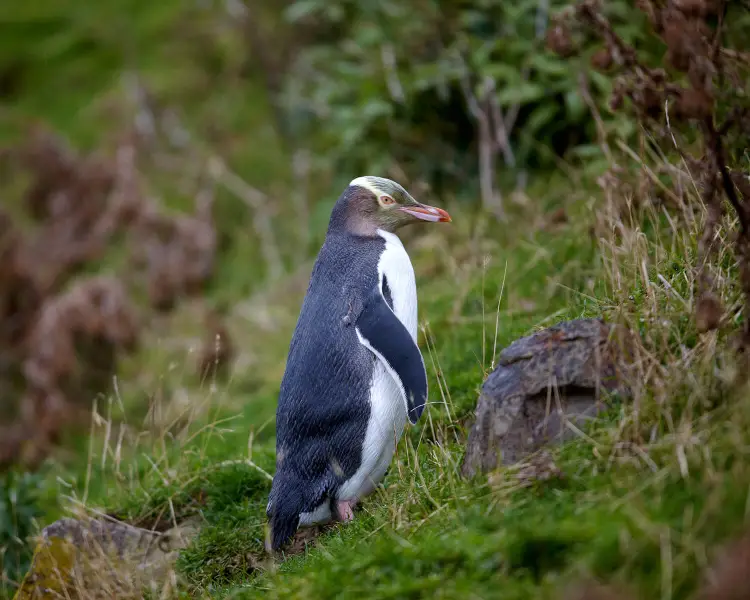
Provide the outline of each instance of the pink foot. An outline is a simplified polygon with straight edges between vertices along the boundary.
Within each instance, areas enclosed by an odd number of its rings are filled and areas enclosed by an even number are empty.
[[[337,501],[337,509],[339,517],[342,522],[347,522],[353,520],[354,516],[353,509],[357,501]]]

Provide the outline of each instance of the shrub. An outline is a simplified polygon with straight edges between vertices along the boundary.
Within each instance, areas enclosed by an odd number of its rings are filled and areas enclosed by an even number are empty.
[[[503,164],[510,170],[548,167],[569,150],[591,144],[596,132],[580,92],[582,68],[545,49],[549,13],[567,3],[525,0],[515,3],[485,0],[470,3],[442,2],[401,3],[394,0],[370,4],[345,1],[298,0],[285,13],[299,28],[326,25],[332,34],[300,53],[288,74],[284,100],[296,135],[316,134],[332,164],[350,172],[387,171],[395,165],[404,169],[408,177],[418,176],[437,187],[462,187],[475,178],[483,144],[491,150],[492,170]],[[641,27],[642,16],[631,10],[627,2],[608,2],[607,14],[625,40],[648,49],[657,45]],[[594,72],[588,75],[592,95],[598,99],[610,91],[610,80],[604,75]]]

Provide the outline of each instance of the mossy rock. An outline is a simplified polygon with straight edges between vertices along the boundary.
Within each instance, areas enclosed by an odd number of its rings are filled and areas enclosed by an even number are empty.
[[[87,598],[142,598],[145,586],[160,590],[171,583],[170,573],[178,552],[193,536],[196,529],[194,524],[187,522],[163,533],[153,532],[110,519],[62,518],[43,530],[33,556],[31,567],[15,596],[15,600],[27,600],[50,597],[80,597],[83,590]]]

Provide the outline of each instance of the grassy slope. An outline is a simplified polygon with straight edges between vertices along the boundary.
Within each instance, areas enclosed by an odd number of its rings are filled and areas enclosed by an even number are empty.
[[[200,435],[176,463],[168,485],[152,470],[124,498],[120,492],[109,499],[131,516],[185,514],[200,511],[207,527],[177,563],[192,593],[221,597],[421,597],[530,598],[559,597],[559,583],[587,575],[626,582],[650,597],[688,598],[715,544],[735,535],[745,517],[750,472],[742,460],[747,442],[748,405],[710,385],[704,367],[717,368],[712,358],[716,338],[695,336],[681,301],[691,296],[683,263],[693,242],[689,234],[667,246],[645,244],[640,234],[603,253],[615,262],[627,287],[612,298],[607,293],[608,267],[598,259],[592,239],[586,233],[587,201],[571,192],[566,201],[572,224],[550,231],[519,225],[513,235],[481,236],[481,249],[463,231],[434,233],[436,248],[445,235],[453,255],[463,256],[464,276],[452,272],[454,256],[440,256],[425,237],[410,244],[418,272],[421,317],[429,322],[429,334],[421,340],[428,360],[433,402],[424,420],[406,434],[380,496],[367,500],[354,523],[325,533],[308,553],[275,566],[263,560],[264,508],[269,482],[260,469],[273,470],[273,438],[255,436],[251,464],[232,463],[220,468],[215,460],[237,461],[246,455],[247,425],[259,425],[273,405],[273,382],[268,393],[251,396],[243,418],[223,440]],[[638,408],[616,406],[583,436],[553,453],[564,480],[523,485],[516,468],[500,471],[487,480],[463,481],[455,473],[462,454],[463,426],[485,373],[491,368],[496,324],[498,349],[536,327],[556,320],[603,313],[643,327],[642,369],[665,365],[662,396],[649,388],[638,394]],[[641,253],[645,251],[650,281],[662,274],[672,287],[647,290],[638,283]],[[513,217],[516,223],[533,223],[540,210],[537,205]],[[652,222],[651,233],[655,239],[669,232]],[[296,301],[288,306],[292,324]],[[673,351],[684,357],[679,367]],[[647,350],[662,352],[655,360]],[[253,419],[256,408],[264,417]]]
[[[248,221],[239,218],[211,295],[233,303],[230,327],[242,352],[230,383],[200,388],[190,370],[199,327],[195,303],[185,304],[150,333],[143,352],[124,364],[119,389],[125,412],[116,397],[99,404],[94,437],[46,465],[47,522],[60,514],[63,496],[153,526],[198,513],[206,522],[202,533],[177,565],[193,593],[232,597],[427,597],[528,598],[553,596],[560,581],[587,573],[628,582],[651,597],[686,598],[714,544],[731,535],[745,518],[750,472],[747,466],[749,403],[732,401],[706,374],[722,364],[712,356],[716,335],[697,337],[687,316],[691,297],[686,261],[695,243],[689,231],[672,231],[662,218],[645,218],[649,236],[630,226],[597,245],[588,232],[596,209],[606,206],[600,190],[583,195],[579,181],[544,175],[529,190],[530,203],[514,207],[510,223],[501,227],[454,205],[455,224],[406,241],[417,268],[421,318],[429,325],[421,339],[429,371],[432,404],[421,423],[407,432],[381,494],[365,502],[354,523],[325,533],[315,548],[278,566],[262,564],[263,512],[273,460],[273,410],[287,344],[310,267],[263,291],[252,285],[257,252],[250,236],[238,234]],[[137,65],[167,99],[179,103],[189,123],[200,131],[208,124],[234,137],[222,143],[234,165],[252,184],[271,190],[288,175],[284,156],[265,122],[269,112],[257,85],[231,76],[233,38],[227,37],[217,76],[207,83],[185,57],[193,56],[178,33],[192,15],[178,3],[164,2],[159,10],[120,4],[97,15],[60,3],[56,14],[11,16],[26,23],[23,36],[42,35],[51,27],[60,46],[22,43],[0,35],[5,60],[21,47],[58,58],[27,78],[13,105],[5,108],[3,135],[12,135],[19,117],[46,117],[84,146],[95,144],[104,119],[91,101],[119,93],[113,78],[122,63],[121,40],[100,35],[92,23],[130,21],[129,31],[139,47]],[[659,374],[663,387],[641,390],[637,410],[616,407],[586,435],[554,453],[565,480],[523,487],[513,468],[469,483],[456,476],[466,420],[497,349],[534,328],[565,318],[603,313],[634,325],[644,337],[643,382]],[[565,206],[571,220],[555,229],[541,228],[546,206]],[[79,52],[65,31],[96,31],[86,52]],[[150,394],[155,408],[145,420],[136,409]],[[162,191],[167,202],[179,207],[181,197],[166,185]],[[228,200],[222,204],[227,223],[240,209]],[[676,292],[656,285],[661,274]],[[736,292],[724,282],[730,306]],[[223,92],[205,96],[207,85]],[[116,452],[122,430],[124,451]]]
[[[354,525],[326,534],[307,560],[293,559],[282,566],[282,575],[257,577],[251,557],[262,554],[263,527],[268,481],[255,467],[237,464],[215,469],[215,460],[238,461],[246,454],[248,426],[261,425],[273,408],[280,370],[269,378],[269,393],[252,395],[239,422],[227,426],[234,430],[207,443],[202,435],[187,447],[194,452],[188,459],[183,451],[167,487],[153,471],[134,487],[124,507],[120,492],[108,500],[130,517],[139,519],[158,514],[170,519],[165,497],[170,497],[177,516],[200,509],[208,525],[194,545],[182,557],[178,567],[197,588],[213,593],[220,589],[229,594],[242,590],[242,583],[255,591],[272,589],[285,596],[293,588],[310,586],[325,596],[331,585],[348,571],[352,586],[358,580],[369,589],[375,581],[358,571],[382,571],[384,591],[395,585],[394,594],[411,587],[402,560],[392,542],[416,528],[418,547],[436,555],[421,561],[441,563],[442,534],[458,535],[448,553],[448,562],[466,563],[468,571],[450,585],[475,586],[477,573],[488,566],[462,553],[476,551],[476,536],[494,521],[481,515],[497,500],[485,485],[460,482],[454,471],[461,457],[462,426],[474,405],[478,388],[492,364],[494,350],[543,323],[581,315],[586,301],[566,288],[584,288],[594,265],[593,241],[586,237],[571,237],[567,231],[529,233],[522,236],[500,234],[495,242],[485,234],[473,241],[468,234],[469,224],[457,218],[456,231],[436,231],[413,241],[410,248],[418,273],[421,317],[425,326],[421,344],[429,366],[432,404],[425,419],[411,430],[399,449],[399,457],[385,483],[383,496],[365,503]],[[254,441],[251,460],[266,471],[273,472],[273,441],[270,423]],[[450,567],[418,584],[440,588],[455,575]],[[288,304],[287,339],[299,302],[298,298]],[[350,559],[362,555],[362,567],[349,570]],[[388,582],[387,573],[395,567],[398,582]],[[286,347],[280,346],[276,357],[282,364]],[[345,556],[337,567],[330,554]],[[205,506],[196,505],[196,497],[206,498]],[[532,207],[526,216],[538,214],[539,207]],[[450,247],[453,252],[442,254],[440,247]],[[214,456],[204,460],[202,448]],[[425,574],[435,568],[424,563]],[[227,395],[234,396],[231,383]]]

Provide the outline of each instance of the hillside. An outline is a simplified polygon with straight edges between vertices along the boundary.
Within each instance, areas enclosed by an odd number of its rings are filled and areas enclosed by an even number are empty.
[[[376,10],[351,3],[146,3],[133,0],[92,7],[70,1],[0,9],[0,137],[3,147],[2,209],[11,223],[0,247],[31,258],[2,282],[6,291],[32,272],[44,306],[61,310],[93,276],[120,281],[122,312],[107,313],[93,300],[77,331],[72,319],[47,331],[31,317],[29,344],[0,329],[0,378],[10,399],[4,409],[3,444],[21,432],[4,467],[0,524],[5,594],[10,598],[30,564],[34,532],[66,514],[108,515],[152,531],[198,530],[167,569],[144,583],[117,566],[95,582],[75,582],[67,594],[80,597],[477,598],[736,598],[750,591],[746,529],[750,416],[744,357],[748,281],[743,202],[747,202],[747,60],[741,36],[749,14],[742,2],[683,8],[685,39],[720,39],[724,61],[710,88],[694,76],[701,56],[675,43],[666,24],[655,34],[647,13],[616,2],[601,13],[591,1],[561,21],[535,3],[427,6],[386,2]],[[322,531],[282,561],[264,552],[266,502],[275,463],[274,411],[290,337],[332,204],[348,181],[367,172],[396,178],[421,201],[448,209],[453,223],[412,227],[401,236],[415,266],[419,296],[420,343],[429,376],[430,404],[419,424],[408,428],[382,488],[361,505],[354,522]],[[629,397],[606,398],[608,410],[566,443],[468,480],[459,471],[479,392],[504,347],[533,331],[579,317],[601,317],[630,331]],[[76,345],[77,366],[54,381],[63,410],[34,388],[27,365],[39,363],[34,349],[59,348],[50,332],[102,340],[113,357],[98,378],[86,379],[101,365]],[[86,200],[105,208],[69,235],[51,236]],[[80,265],[61,264],[71,235],[91,240]],[[22,311],[5,292],[0,315],[10,324]],[[215,373],[210,367],[217,338],[231,349]],[[574,587],[593,580],[612,586],[611,592]],[[101,239],[86,236],[108,218],[112,224]],[[731,178],[707,194],[722,168]],[[68,198],[62,217],[54,211],[54,198]],[[93,184],[112,175],[107,194]],[[173,237],[156,243],[162,224]],[[663,60],[667,75],[648,70]],[[607,104],[615,92],[626,108]],[[31,204],[45,198],[40,218]],[[65,178],[53,165],[68,165]]]

